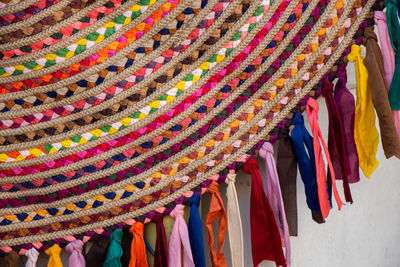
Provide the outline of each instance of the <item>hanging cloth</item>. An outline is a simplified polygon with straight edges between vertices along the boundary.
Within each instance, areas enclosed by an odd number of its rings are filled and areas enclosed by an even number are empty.
[[[105,262],[107,253],[107,249],[106,246],[101,246],[103,245],[98,244],[98,242],[94,241],[90,249],[86,255],[85,256],[86,267],[96,267],[103,266],[104,262]]]
[[[286,217],[282,195],[275,161],[273,156],[274,152],[272,144],[268,142],[264,142],[259,152],[260,156],[265,159],[266,165],[266,180],[267,194],[269,198],[271,206],[273,212],[278,226],[281,231],[281,237],[284,242],[284,244],[286,251],[286,265],[290,267],[290,242],[289,229]]]
[[[277,225],[269,202],[264,191],[263,183],[259,171],[258,172],[259,167],[257,161],[252,157],[250,157],[243,166],[243,171],[246,173],[251,175],[252,179],[251,186],[250,209],[250,219],[251,235],[252,249],[253,265],[256,267],[264,260],[274,261],[277,266],[286,266],[279,230]]]
[[[206,267],[204,249],[204,243],[202,231],[202,225],[199,210],[200,200],[200,196],[195,193],[189,200],[190,212],[190,216],[188,222],[188,228],[190,244],[194,262],[195,267]]]
[[[350,183],[354,183],[360,181],[359,172],[359,160],[355,142],[354,137],[355,104],[355,100],[353,95],[346,86],[347,80],[347,73],[345,65],[339,65],[336,74],[336,76],[338,79],[335,86],[334,98],[340,115],[343,127],[346,150],[345,160],[349,168],[347,171],[347,178]]]
[[[318,115],[319,107],[317,102],[313,98],[309,98],[307,102],[306,110],[311,129],[314,136],[313,140],[315,159],[316,173],[318,188],[318,193],[320,206],[322,215],[324,220],[326,219],[329,213],[330,209],[330,203],[328,195],[327,184],[327,180],[325,170],[325,166],[324,161],[322,155],[322,149],[320,143],[320,139],[322,144],[328,164],[329,169],[331,176],[331,180],[333,192],[339,211],[343,204],[341,200],[336,187],[335,176],[333,168],[329,154],[328,149],[323,139],[321,131],[318,122]]]
[[[345,141],[345,136],[343,124],[340,114],[333,95],[333,84],[327,80],[324,85],[322,93],[325,98],[327,108],[329,117],[328,138],[328,148],[334,170],[335,175],[337,179],[343,180],[343,185],[345,198],[346,202],[353,203],[348,178],[349,166],[346,160],[347,153]]]
[[[38,261],[39,253],[33,246],[32,248],[26,251],[24,255],[28,257],[28,259],[26,263],[25,267],[36,267],[37,261]]]
[[[244,254],[243,237],[242,224],[237,193],[235,185],[236,173],[233,172],[228,174],[225,181],[227,184],[226,194],[227,198],[227,221],[228,229],[229,241],[231,256],[231,263],[232,267],[244,267]]]
[[[168,251],[166,234],[165,229],[163,222],[163,216],[161,213],[157,213],[157,216],[153,219],[156,225],[156,232],[157,236],[156,241],[154,256],[154,267],[168,267]]]
[[[144,230],[144,224],[141,222],[135,222],[130,228],[130,232],[132,233],[133,237],[131,247],[131,255],[129,265],[129,267],[148,267],[148,265],[146,253],[146,246],[144,242],[143,236]]]
[[[206,191],[211,194],[211,200],[210,204],[209,211],[206,221],[206,226],[208,230],[208,243],[210,248],[211,260],[213,267],[226,267],[227,265],[226,259],[224,253],[222,252],[224,244],[225,238],[226,229],[227,225],[226,214],[222,199],[220,195],[218,187],[220,185],[214,180]],[[214,235],[212,226],[212,222],[217,219],[219,224],[218,235],[218,252],[216,252],[214,242]]]
[[[368,83],[368,72],[363,62],[364,58],[360,54],[361,48],[357,45],[352,45],[351,52],[348,56],[349,62],[355,62],[355,66],[357,87],[356,91],[357,99],[355,113],[355,141],[358,153],[360,166],[366,177],[370,178],[372,174],[379,164],[375,157],[378,147],[379,139],[379,135],[375,125],[375,114],[371,98],[371,92]]]
[[[313,138],[308,132],[304,125],[304,120],[303,116],[299,113],[294,113],[292,120],[294,127],[291,133],[291,138],[298,163],[299,171],[305,187],[306,200],[307,204],[311,211],[313,220],[319,223],[323,223],[323,220],[319,204],[318,189],[316,177],[315,160],[313,144]]]
[[[86,265],[85,260],[82,254],[82,250],[84,245],[83,241],[79,239],[69,243],[65,248],[67,251],[71,253],[69,260],[69,266],[80,267],[85,267]]]
[[[103,265],[103,267],[122,267],[121,260],[121,258],[123,254],[123,250],[121,246],[122,239],[123,237],[123,233],[121,229],[117,228],[109,235],[110,242],[109,247],[107,252],[107,256],[105,261]]]
[[[4,259],[6,263],[6,267],[17,267],[19,262],[19,259],[20,257],[18,253],[12,250],[11,252],[6,255],[5,255]]]
[[[58,244],[54,244],[54,245],[46,250],[44,252],[50,256],[49,261],[47,265],[47,267],[61,267],[63,266],[62,263],[60,256],[61,250],[60,246]]]
[[[368,75],[368,83],[371,90],[371,96],[379,121],[382,146],[387,159],[393,156],[400,158],[400,140],[397,133],[388,97],[384,76],[384,66],[381,51],[377,43],[377,37],[372,28],[369,27],[364,30],[364,40],[366,48],[366,56],[364,60],[364,63],[370,75]]]
[[[298,232],[297,198],[297,189],[296,185],[297,175],[297,161],[293,147],[292,141],[289,136],[289,129],[285,128],[280,128],[279,130],[278,137],[276,153],[277,153],[277,170],[279,181],[281,186],[283,201],[288,224],[290,236],[297,236]]]
[[[180,267],[182,266],[181,259],[181,243],[183,246],[183,267],[194,267],[194,264],[190,246],[188,230],[183,216],[184,214],[184,205],[180,204],[177,204],[174,209],[170,214],[175,220],[171,233],[169,243],[169,253],[168,258],[169,262],[169,266]]]

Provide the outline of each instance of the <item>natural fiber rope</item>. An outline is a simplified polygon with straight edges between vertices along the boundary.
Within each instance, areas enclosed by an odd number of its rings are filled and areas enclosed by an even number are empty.
[[[40,241],[56,237],[60,237],[90,230],[114,224],[120,221],[130,218],[129,216],[137,216],[145,213],[160,206],[164,205],[174,200],[174,198],[179,197],[182,193],[187,191],[208,178],[211,174],[223,169],[229,164],[264,137],[279,121],[285,117],[292,107],[293,107],[297,104],[296,100],[298,100],[311,90],[314,85],[334,63],[351,40],[352,35],[348,34],[328,61],[328,62],[306,86],[284,109],[284,111],[278,114],[267,127],[266,127],[246,144],[227,159],[225,160],[215,168],[200,176],[200,178],[186,185],[174,193],[163,199],[148,205],[145,207],[132,212],[103,221],[68,230],[64,230],[54,233],[16,238],[4,241],[0,241],[0,246],[7,245],[13,245],[30,242],[31,238],[35,238],[31,242],[36,241]],[[373,0],[369,0],[367,4],[351,27],[350,32],[354,33],[364,18],[369,9],[375,1]]]
[[[2,16],[13,13],[16,13],[27,8],[32,5],[38,2],[38,0],[24,0],[26,1],[21,1],[20,3],[12,5],[8,5],[5,7],[0,9],[0,16]]]

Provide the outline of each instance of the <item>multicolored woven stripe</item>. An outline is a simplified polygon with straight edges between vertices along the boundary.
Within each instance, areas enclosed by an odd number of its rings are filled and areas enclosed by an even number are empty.
[[[344,66],[340,60],[358,30],[375,1],[343,0],[275,0],[272,4],[266,0],[196,0],[190,1],[161,0],[160,1],[93,1],[79,6],[66,1],[64,5],[35,3],[44,10],[29,14],[29,7],[9,8],[14,15],[23,9],[33,20],[19,20],[0,12],[1,18],[8,18],[5,30],[0,30],[1,69],[0,124],[0,247],[47,249],[53,242],[61,243],[79,238],[85,241],[93,236],[109,234],[113,229],[137,220],[147,222],[159,213],[168,214],[177,203],[185,203],[193,193],[202,194],[213,180],[223,182],[228,174],[239,170],[248,156],[254,154],[264,140],[277,140],[280,128],[289,127],[292,111],[300,110],[307,94],[318,95],[321,81],[329,79],[331,68],[338,70]],[[40,14],[51,7],[56,10],[45,28],[38,29],[32,21],[40,19]],[[21,21],[25,24],[13,34],[12,27]]]

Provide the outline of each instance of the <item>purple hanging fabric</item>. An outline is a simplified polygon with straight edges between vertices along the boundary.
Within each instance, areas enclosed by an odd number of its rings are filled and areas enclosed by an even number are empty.
[[[82,240],[77,239],[77,240],[74,241],[68,244],[65,249],[69,252],[71,253],[69,260],[69,266],[80,267],[85,267],[86,265],[85,259],[84,258],[82,254],[82,251],[84,244]]]

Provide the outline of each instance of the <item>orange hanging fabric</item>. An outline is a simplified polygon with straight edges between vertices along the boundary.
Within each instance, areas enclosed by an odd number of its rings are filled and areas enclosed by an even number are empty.
[[[325,164],[322,155],[322,150],[320,142],[321,141],[328,163],[329,169],[331,176],[332,187],[333,191],[339,210],[343,204],[336,187],[335,175],[329,153],[328,149],[323,139],[321,131],[318,122],[318,115],[319,107],[317,102],[313,98],[309,98],[307,102],[307,115],[311,128],[313,135],[313,140],[315,159],[317,180],[319,201],[322,215],[324,220],[326,219],[329,213],[330,209],[330,203],[328,197],[327,180],[325,170]]]
[[[212,194],[209,211],[206,221],[206,226],[208,230],[208,242],[210,249],[211,259],[213,267],[227,267],[227,264],[224,253],[222,252],[224,244],[227,224],[226,214],[222,199],[220,195],[217,182],[213,181],[209,188],[207,190],[208,193]],[[214,235],[213,233],[212,222],[217,218],[219,224],[218,239],[218,253],[216,253],[214,242]]]
[[[143,237],[144,229],[144,224],[140,222],[136,222],[131,226],[130,231],[133,235],[132,243],[131,248],[131,256],[129,264],[129,267],[148,267],[148,265],[146,253],[146,248]]]

